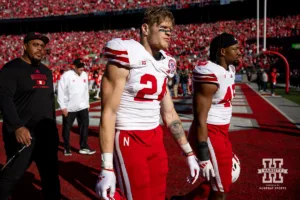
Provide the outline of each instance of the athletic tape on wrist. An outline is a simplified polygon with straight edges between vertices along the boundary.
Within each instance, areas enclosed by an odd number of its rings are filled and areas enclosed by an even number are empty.
[[[105,169],[113,169],[113,154],[111,153],[105,153],[101,154],[101,158],[102,164],[101,162],[101,167]]]
[[[185,143],[187,144],[181,145],[181,147],[182,149],[185,154],[187,154],[193,152],[193,151],[189,143]]]
[[[198,155],[200,161],[205,161],[210,160],[210,157],[209,150],[207,142],[203,141],[201,143],[200,141],[197,145]]]

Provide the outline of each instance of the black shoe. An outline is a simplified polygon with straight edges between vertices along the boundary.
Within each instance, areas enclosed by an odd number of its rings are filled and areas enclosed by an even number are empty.
[[[67,156],[71,156],[72,154],[70,149],[65,149],[64,151],[64,155]]]

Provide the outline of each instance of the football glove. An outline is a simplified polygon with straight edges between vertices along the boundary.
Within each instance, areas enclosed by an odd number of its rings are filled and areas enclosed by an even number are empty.
[[[207,180],[208,181],[209,181],[211,176],[214,177],[215,177],[215,174],[213,166],[210,160],[205,160],[207,161],[200,161],[199,163],[201,172],[201,176]]]
[[[186,161],[189,167],[190,171],[190,175],[187,179],[188,182],[192,184],[194,184],[198,178],[199,177],[200,169],[197,158],[196,157],[193,153],[192,155],[186,157]]]
[[[99,175],[99,176],[95,189],[96,193],[101,199],[106,200],[111,200],[116,190],[116,177],[114,171],[109,169],[102,169]],[[107,192],[109,191],[109,197],[107,193]]]

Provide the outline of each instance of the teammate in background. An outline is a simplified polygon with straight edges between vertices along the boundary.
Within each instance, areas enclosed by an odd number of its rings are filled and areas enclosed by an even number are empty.
[[[176,68],[176,60],[164,51],[168,49],[174,24],[174,18],[171,12],[162,7],[158,8],[153,7],[146,9],[141,27],[141,39],[140,43],[134,40],[114,39],[107,43],[104,54],[108,61],[106,69],[102,79],[102,87],[101,98],[102,112],[99,137],[101,150],[101,170],[96,188],[96,192],[101,198],[106,200],[114,196],[116,184],[116,174],[118,178],[118,185],[125,194],[128,200],[165,200],[167,174],[168,170],[168,160],[163,141],[163,131],[159,123],[160,115],[172,135],[183,151],[190,169],[190,182],[193,183],[197,180],[200,168],[186,137],[179,117],[175,110],[167,85],[167,78],[174,75]]]
[[[210,182],[211,188],[209,199],[218,200],[224,200],[230,189],[232,182],[236,180],[232,175],[233,159],[237,160],[236,156],[233,157],[232,147],[228,135],[230,122],[232,114],[232,101],[234,94],[235,66],[238,66],[241,55],[238,42],[234,36],[227,33],[223,33],[212,40],[210,47],[210,61],[204,62],[200,62],[195,68],[193,72],[193,102],[194,120],[191,126],[189,136],[189,141],[195,141],[192,145],[197,154],[199,161],[201,171],[200,175]],[[189,199],[194,199],[190,197]]]

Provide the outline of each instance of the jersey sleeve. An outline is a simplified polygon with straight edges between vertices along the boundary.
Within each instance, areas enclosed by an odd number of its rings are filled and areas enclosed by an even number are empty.
[[[104,49],[104,56],[107,60],[108,62],[112,62],[117,63],[125,67],[130,67],[130,63],[127,49],[122,40],[118,38],[117,38],[109,41],[106,45]]]
[[[209,67],[205,66],[196,66],[194,70],[193,69],[193,74],[192,78],[193,82],[206,83],[210,83],[217,84],[219,87],[219,82],[217,76]]]

